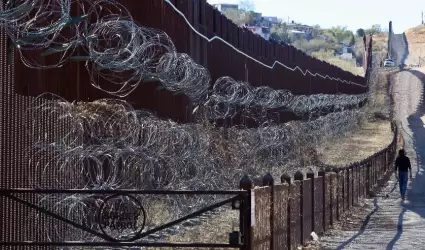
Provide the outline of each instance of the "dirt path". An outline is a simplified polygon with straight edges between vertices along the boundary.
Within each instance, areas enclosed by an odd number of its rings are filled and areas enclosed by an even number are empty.
[[[349,219],[342,228],[330,232],[329,236],[322,237],[321,241],[323,249],[425,249],[425,239],[422,235],[425,231],[425,181],[423,161],[425,160],[425,129],[424,125],[425,117],[425,109],[422,101],[425,78],[425,74],[418,70],[404,71],[397,74],[394,79],[393,90],[395,101],[395,114],[405,139],[405,148],[412,162],[413,172],[413,180],[409,180],[408,195],[408,201],[402,202],[399,196],[397,183],[394,176],[376,198],[364,200],[364,205],[359,214]]]

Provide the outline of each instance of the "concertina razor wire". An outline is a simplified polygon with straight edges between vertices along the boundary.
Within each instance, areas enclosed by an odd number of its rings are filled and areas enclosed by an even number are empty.
[[[6,2],[0,13],[0,24],[16,47],[25,66],[40,69],[61,67],[69,60],[84,60],[93,86],[117,97],[125,97],[144,81],[160,81],[168,90],[182,92],[196,105],[203,111],[201,121],[193,124],[180,124],[170,121],[161,120],[148,111],[135,109],[125,101],[116,99],[107,99],[86,103],[71,103],[59,97],[47,94],[39,97],[50,100],[33,106],[28,112],[28,118],[31,122],[30,134],[36,141],[29,152],[30,164],[39,170],[42,180],[53,173],[57,178],[51,181],[58,188],[95,189],[199,189],[204,190],[233,189],[242,174],[261,175],[267,172],[282,174],[282,166],[297,166],[300,149],[306,145],[311,147],[356,127],[364,115],[358,106],[367,99],[367,94],[351,95],[294,95],[286,90],[276,90],[269,87],[258,87],[226,77],[220,77],[209,91],[211,78],[207,69],[197,64],[187,54],[178,53],[167,33],[138,25],[132,18],[128,10],[118,2],[110,0],[18,0]],[[40,196],[40,204],[56,211],[67,210],[66,215],[76,221],[87,222],[94,209],[102,205],[102,197],[87,194],[61,195],[56,194]],[[226,136],[208,123],[201,122],[234,117],[238,112],[261,122],[258,128],[229,127]],[[264,113],[270,109],[287,109],[301,116],[319,110],[327,110],[326,115],[307,121],[296,121],[280,124],[270,120]],[[219,197],[194,197],[169,197],[166,202],[173,212],[170,217],[175,218],[188,212],[187,203],[193,204],[192,209],[214,201]],[[51,138],[40,133],[36,128],[46,116],[57,126],[66,126],[70,130],[61,138]],[[58,54],[58,61],[50,65],[42,64],[27,51],[40,51],[43,56]],[[82,232],[78,237],[71,233],[72,240],[88,241],[97,239]],[[142,196],[143,203],[149,211],[149,204],[155,204],[155,196]],[[97,81],[99,77],[113,83],[118,89],[108,89]],[[72,4],[78,4],[80,16],[72,17],[70,13]],[[74,56],[77,47],[83,49],[87,56]],[[34,187],[43,188],[41,182],[33,181]],[[91,224],[92,229],[98,230],[99,225]],[[82,178],[65,178],[77,174]],[[50,239],[54,238],[51,231],[47,230]]]

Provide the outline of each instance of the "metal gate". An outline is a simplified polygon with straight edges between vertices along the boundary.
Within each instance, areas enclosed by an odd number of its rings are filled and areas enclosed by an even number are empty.
[[[84,242],[78,241],[53,241],[49,240],[39,241],[22,240],[18,241],[2,241],[0,245],[6,247],[30,247],[30,249],[48,247],[195,247],[199,248],[204,247],[235,248],[244,249],[243,241],[247,242],[245,232],[249,232],[249,225],[244,224],[248,208],[250,200],[249,190],[219,191],[152,190],[104,190],[40,189],[4,189],[0,190],[0,196],[5,198],[12,202],[20,204],[36,212],[39,217],[51,217],[56,225],[63,224],[77,229],[82,233],[90,234],[98,240]],[[229,204],[240,213],[239,222],[240,220],[239,231],[229,232],[229,243],[181,243],[150,241],[145,240],[148,236],[181,223],[185,221]],[[222,200],[167,223],[147,229],[145,227],[146,220],[149,216],[140,197],[144,195],[154,196],[160,199],[163,196],[184,195],[188,196],[195,195],[212,195],[224,198]],[[66,216],[46,208],[39,204],[35,204],[28,201],[30,196],[47,197],[57,195],[67,195],[67,197],[90,197],[99,202],[91,207],[86,206],[84,219],[75,221]]]

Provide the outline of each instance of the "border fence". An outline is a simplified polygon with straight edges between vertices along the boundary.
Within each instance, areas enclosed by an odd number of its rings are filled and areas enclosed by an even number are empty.
[[[359,94],[367,92],[368,88],[367,83],[368,75],[371,65],[372,37],[364,37],[363,41],[365,46],[363,65],[365,69],[366,77],[356,76],[333,65],[310,56],[290,45],[273,43],[246,29],[238,26],[228,19],[219,11],[204,0],[144,0],[143,2],[130,0],[119,1],[129,10],[135,21],[146,27],[159,29],[167,33],[175,45],[179,53],[186,53],[210,72],[213,84],[219,77],[229,76],[238,81],[247,81],[254,86],[268,86],[274,89],[286,89],[296,95],[325,94]],[[15,58],[16,82],[16,90],[19,94],[34,96],[47,92],[56,94],[70,101],[88,101],[111,97],[90,85],[90,77],[86,70],[84,61],[73,61],[63,67],[45,70],[32,69],[25,66],[19,58]],[[192,122],[191,104],[186,96],[158,88],[159,82],[142,83],[133,93],[126,98],[137,109],[145,108],[154,111],[158,117],[168,118],[181,122]],[[39,52],[31,52],[31,57],[38,62],[50,65],[57,61],[56,55],[41,56]],[[99,86],[109,86],[105,80],[99,79]],[[84,56],[82,50],[77,50],[77,56]],[[75,8],[73,15],[77,16]]]
[[[50,172],[42,176],[40,168],[29,160],[34,153],[27,148],[38,140],[37,136],[49,136],[60,139],[69,129],[69,124],[54,124],[42,116],[32,134],[28,129],[32,125],[31,117],[39,115],[36,110],[28,110],[46,100],[32,98],[48,91],[71,101],[91,101],[108,96],[89,85],[89,77],[82,62],[71,62],[61,69],[37,70],[25,67],[17,56],[12,52],[5,32],[1,29],[0,34],[0,202],[0,249],[50,249],[54,246],[64,246],[61,235],[72,236],[69,225],[60,221],[60,216],[65,216],[66,211],[53,217],[48,215],[37,217],[37,222],[27,219],[36,214],[36,207],[42,190],[27,190],[34,187],[32,181],[53,189],[58,187],[53,181],[55,174]],[[288,45],[273,44],[256,35],[233,24],[204,1],[170,0],[200,33],[208,37],[220,37],[239,51],[270,66],[278,61],[292,68],[298,67],[302,69],[357,83],[364,86],[343,83],[327,78],[315,77],[277,65],[271,69],[250,59],[219,39],[208,41],[195,34],[184,18],[174,10],[167,1],[144,0],[142,5],[136,1],[121,1],[142,25],[161,29],[168,33],[179,51],[187,53],[210,71],[213,79],[227,75],[239,80],[247,80],[256,86],[266,85],[278,89],[288,89],[295,94],[336,93],[356,94],[367,92],[366,78],[355,76],[336,67],[310,57]],[[394,154],[395,146],[394,141],[388,148],[364,161],[345,168],[328,168],[317,177],[308,174],[306,179],[298,174],[287,184],[288,176],[283,176],[284,183],[275,185],[268,175],[264,180],[266,187],[251,189],[252,181],[240,183],[247,191],[220,191],[236,194],[230,202],[239,201],[240,221],[240,232],[232,236],[230,244],[215,244],[219,246],[247,249],[285,249],[306,242],[310,230],[318,233],[325,230],[337,220],[342,212],[347,210],[372,187],[383,173],[389,171],[387,167]],[[186,97],[155,88],[160,83],[145,83],[126,99],[137,108],[145,108],[155,111],[157,116],[170,118],[177,121],[186,122],[191,120],[190,103]],[[371,54],[371,38],[364,37],[366,50],[364,64],[367,76]],[[154,243],[134,242],[123,242],[122,246],[142,246]],[[96,244],[98,246],[120,246],[120,242],[107,241]],[[56,238],[46,239],[45,231],[55,231]],[[38,161],[40,165],[47,164],[53,154]],[[48,64],[55,59],[48,56],[40,59]],[[88,246],[96,246],[94,242],[79,242]],[[191,216],[198,216],[209,209],[205,209]],[[178,245],[194,247],[193,243]],[[155,230],[165,228],[163,224]],[[366,183],[366,187],[356,183]],[[167,246],[178,246],[171,243]]]

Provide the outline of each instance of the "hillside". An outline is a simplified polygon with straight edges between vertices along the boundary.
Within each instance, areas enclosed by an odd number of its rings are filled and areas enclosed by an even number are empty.
[[[408,43],[409,55],[406,61],[406,64],[409,65],[413,64],[415,65],[419,64],[423,64],[424,59],[425,55],[425,25],[421,25],[407,30],[406,29],[405,33]]]
[[[353,32],[342,26],[337,26],[325,29],[317,25],[312,26],[294,22],[294,21],[286,23],[281,21],[277,22],[268,21],[264,18],[259,17],[255,17],[256,12],[240,10],[230,9],[223,12],[231,21],[240,26],[244,26],[265,39],[276,42],[289,44],[309,55],[318,59],[325,61],[353,74],[362,76],[364,75],[363,62],[363,34],[373,34],[374,39],[376,39],[373,43],[373,51],[380,52],[379,61],[387,52],[387,46],[388,34],[382,31],[380,25],[374,25],[370,28],[357,30],[357,32]]]

